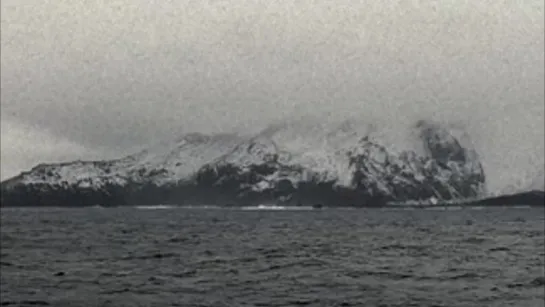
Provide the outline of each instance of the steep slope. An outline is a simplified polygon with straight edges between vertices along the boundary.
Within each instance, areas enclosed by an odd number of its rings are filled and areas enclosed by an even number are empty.
[[[355,180],[356,184],[359,188],[367,189],[369,194],[377,194],[392,200],[402,200],[407,199],[418,200],[435,198],[441,200],[476,197],[484,193],[485,185],[485,176],[477,154],[467,143],[465,147],[460,144],[463,137],[454,137],[455,130],[449,130],[435,123],[420,121],[413,128],[422,145],[423,153],[407,150],[397,154],[392,154],[373,136],[362,139],[356,151],[351,153],[350,159],[356,167]]]
[[[284,202],[292,204],[312,204],[369,206],[384,204],[389,201],[468,198],[483,194],[485,178],[478,158],[467,137],[452,127],[447,128],[436,123],[421,121],[401,131],[382,129],[356,121],[346,121],[342,123],[292,123],[272,126],[252,137],[246,138],[228,134],[209,136],[198,134],[190,134],[172,142],[163,142],[136,154],[115,161],[81,162],[47,165],[41,165],[12,179],[2,183],[2,205],[30,206],[35,205],[129,205],[169,203],[184,204],[211,204],[269,202]]]

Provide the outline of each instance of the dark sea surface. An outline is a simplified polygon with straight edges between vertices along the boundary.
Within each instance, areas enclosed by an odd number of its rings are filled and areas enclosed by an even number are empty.
[[[507,208],[444,210],[329,209],[308,211],[200,209],[87,208],[79,209],[1,209],[1,306],[8,306],[341,306],[544,306],[545,290],[545,225],[543,208]]]

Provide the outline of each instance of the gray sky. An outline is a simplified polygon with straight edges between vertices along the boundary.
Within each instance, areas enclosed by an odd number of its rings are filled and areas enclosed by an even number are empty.
[[[208,132],[255,129],[276,120],[303,116],[339,119],[349,116],[391,124],[419,117],[433,117],[464,123],[490,163],[490,169],[505,176],[533,163],[543,163],[544,77],[544,4],[542,0],[407,1],[304,0],[296,1],[205,0],[187,1],[122,0],[95,1],[81,0],[36,1],[32,0],[2,0],[1,5],[1,175],[3,179],[41,162],[117,157],[160,139],[194,131]]]

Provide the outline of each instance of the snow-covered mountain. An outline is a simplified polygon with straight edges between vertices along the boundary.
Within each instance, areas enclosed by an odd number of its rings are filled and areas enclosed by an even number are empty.
[[[226,134],[214,135],[189,134],[171,142],[162,142],[143,151],[118,160],[40,165],[2,183],[2,205],[105,205],[177,203],[182,204],[279,201],[297,204],[319,202],[330,205],[367,205],[391,201],[468,198],[483,195],[485,187],[485,178],[480,161],[468,137],[461,130],[427,121],[420,121],[400,131],[382,129],[356,121],[346,121],[341,123],[289,123],[274,125],[251,137]]]
[[[182,181],[188,178],[205,164],[218,158],[235,148],[243,140],[236,135],[222,134],[210,136],[196,133],[192,133],[170,142],[161,142],[150,148],[118,160],[106,161],[79,161],[57,164],[40,164],[33,169],[3,183],[10,187],[17,185],[44,185],[68,187],[91,188],[99,189],[107,184],[120,185],[125,185],[130,182],[137,183],[151,183],[162,185]]]

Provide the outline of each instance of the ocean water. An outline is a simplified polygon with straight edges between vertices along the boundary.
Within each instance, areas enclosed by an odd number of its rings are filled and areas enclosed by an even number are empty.
[[[16,306],[284,306],[545,306],[545,221],[543,208],[506,208],[447,210],[363,210],[333,209],[298,211],[282,210],[243,210],[162,208],[1,209],[1,306]]]

